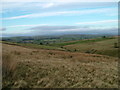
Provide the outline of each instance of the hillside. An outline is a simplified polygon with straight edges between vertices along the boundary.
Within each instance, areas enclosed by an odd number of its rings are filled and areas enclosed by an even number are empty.
[[[95,54],[106,55],[116,57],[118,57],[118,37],[112,37],[114,36],[110,37],[111,36],[107,37],[99,37],[91,39],[75,40],[69,41],[65,41],[64,43],[63,39],[61,42],[57,43],[53,42],[55,43],[50,44],[47,36],[47,39],[44,38],[44,40],[48,43],[46,44],[38,44],[30,42],[24,43],[21,42],[19,43],[15,41],[14,42],[10,41],[11,39],[10,40],[6,41],[3,40],[2,42],[6,44],[13,45],[21,46],[29,48],[40,49],[55,50],[65,51],[72,52],[79,52],[86,53]],[[75,36],[73,37],[78,39],[78,35],[76,38]],[[54,37],[49,37],[49,39],[50,39]],[[35,40],[37,39],[33,40],[33,41],[37,41]],[[69,39],[72,39],[72,35],[71,38]],[[24,38],[25,40],[26,36],[25,38],[23,37],[21,37]],[[44,42],[45,41],[41,42],[44,43]],[[66,38],[65,40],[67,40]]]
[[[115,47],[115,43],[119,44],[118,43],[118,39],[116,38],[111,38],[101,39],[102,38],[98,39],[89,40],[81,41],[80,43],[80,41],[77,43],[65,45],[62,47],[70,51],[75,51],[85,53],[98,54],[111,56],[116,57],[118,57],[118,48],[117,49],[118,46],[117,44],[117,47]]]
[[[56,50],[35,49],[28,46],[29,48],[13,45],[3,44],[3,72],[4,70],[3,77],[3,87],[21,87],[26,88],[24,87],[31,88],[54,88],[66,88],[64,87],[71,88],[117,88],[118,86],[118,77],[117,58],[104,55],[91,54],[76,52],[72,52]],[[71,44],[70,46],[66,46],[67,48],[72,47]]]

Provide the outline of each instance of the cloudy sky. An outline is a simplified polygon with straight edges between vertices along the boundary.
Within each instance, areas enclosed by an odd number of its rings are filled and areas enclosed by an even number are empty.
[[[50,1],[52,2],[2,2],[2,10],[0,10],[0,15],[1,13],[2,17],[0,17],[0,23],[2,24],[0,28],[0,31],[2,31],[4,37],[5,36],[22,36],[41,35],[47,35],[66,34],[117,34],[118,22],[118,3],[116,2],[56,2]]]

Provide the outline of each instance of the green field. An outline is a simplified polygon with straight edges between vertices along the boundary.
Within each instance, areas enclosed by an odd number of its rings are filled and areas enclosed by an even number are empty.
[[[113,39],[115,38],[112,37],[108,38],[100,38],[90,39],[78,40],[72,41],[61,43],[52,44],[50,45],[57,46],[63,46],[75,44],[88,43],[96,42],[106,40]]]
[[[118,48],[116,48],[114,47],[114,43],[117,43],[118,42],[117,38],[113,38],[111,39],[102,39],[104,40],[100,39],[83,41],[82,43],[71,44],[69,45],[64,45],[63,49],[64,48],[67,49],[67,50],[80,52],[85,53],[100,54],[104,55],[113,56],[117,57],[118,55]]]

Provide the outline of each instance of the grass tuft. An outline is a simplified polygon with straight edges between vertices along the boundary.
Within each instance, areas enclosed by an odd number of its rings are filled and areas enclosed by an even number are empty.
[[[3,83],[3,87],[7,87],[12,85],[10,85],[12,82],[12,80],[14,77],[17,64],[16,60],[15,60],[13,55],[8,53],[3,53],[2,56],[2,73]]]

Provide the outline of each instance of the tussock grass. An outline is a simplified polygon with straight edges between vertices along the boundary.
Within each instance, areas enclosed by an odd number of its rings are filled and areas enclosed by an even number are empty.
[[[9,75],[14,72],[14,71],[16,68],[17,63],[16,60],[15,60],[13,55],[9,53],[3,53],[2,56],[2,64],[3,76],[7,77]]]
[[[9,53],[3,53],[2,56],[2,71],[3,83],[3,87],[6,87],[6,85],[9,86],[9,84],[12,84],[10,83],[13,78],[14,78],[15,72],[16,71],[17,61],[15,59],[14,55],[13,55]]]
[[[3,51],[12,52],[16,51],[21,53],[22,54],[18,55],[11,53],[10,54],[11,59],[9,58],[12,62],[12,54],[17,57],[13,60],[17,60],[19,63],[15,69],[11,69],[15,71],[15,77],[11,79],[11,76],[8,75],[8,79],[6,79],[3,81],[4,87],[8,87],[25,88],[71,88],[117,88],[118,86],[118,74],[117,61],[115,57],[111,57],[103,55],[91,54],[82,53],[78,52],[69,52],[53,50],[33,49],[26,49],[22,47],[10,45],[3,45]],[[6,52],[3,53],[6,54]]]
[[[15,56],[16,55],[20,55],[22,53],[18,51],[14,51]]]

